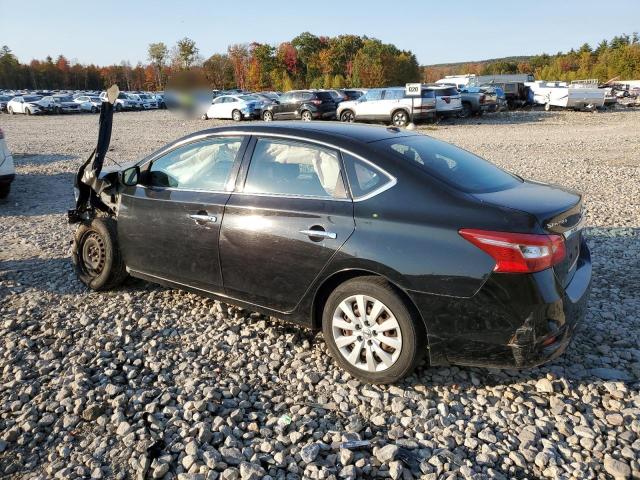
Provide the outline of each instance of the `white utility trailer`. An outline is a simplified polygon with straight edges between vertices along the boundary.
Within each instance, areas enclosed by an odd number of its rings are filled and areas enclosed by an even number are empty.
[[[527,82],[524,84],[530,88],[533,94],[533,103],[545,106],[545,110],[549,110],[553,107],[557,107],[580,110],[592,110],[603,107],[605,102],[605,91],[596,87],[589,86],[581,84],[569,85],[565,82],[539,81]]]

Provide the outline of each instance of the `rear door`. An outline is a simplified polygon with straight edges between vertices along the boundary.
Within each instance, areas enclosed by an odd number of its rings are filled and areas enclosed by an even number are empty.
[[[227,295],[257,305],[284,312],[293,310],[317,276],[354,230],[353,206],[345,187],[339,153],[332,149],[296,140],[265,137],[253,138],[247,150],[236,189],[226,205],[220,240],[220,252],[225,291]]]
[[[295,100],[295,92],[289,92],[282,95],[279,100],[279,103],[273,106],[273,113],[274,119],[288,119],[293,118],[295,110],[296,101]]]
[[[225,205],[230,195],[230,184],[239,166],[239,159],[246,136],[212,137],[182,145],[151,161],[142,168],[140,184],[126,189],[121,196],[121,202],[118,217],[118,231],[125,262],[130,269],[145,274],[196,288],[217,292],[223,291],[218,250],[219,233]]]

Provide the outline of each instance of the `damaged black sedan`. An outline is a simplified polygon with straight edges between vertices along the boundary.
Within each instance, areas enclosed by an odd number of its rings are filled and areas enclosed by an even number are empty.
[[[591,256],[582,235],[583,207],[580,194],[559,187],[523,180],[462,149],[414,132],[394,128],[334,123],[264,123],[214,128],[178,140],[126,168],[102,169],[111,128],[111,107],[102,107],[99,146],[77,175],[77,205],[68,218],[78,225],[73,244],[73,260],[80,279],[94,291],[116,287],[129,275],[171,287],[184,289],[323,331],[330,354],[345,369],[366,382],[392,383],[409,374],[426,354],[430,365],[455,364],[521,368],[540,364],[563,353],[584,313],[591,282]]]

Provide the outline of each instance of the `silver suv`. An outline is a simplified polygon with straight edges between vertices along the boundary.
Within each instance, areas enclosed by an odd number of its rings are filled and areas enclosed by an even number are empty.
[[[338,105],[337,116],[342,122],[365,121],[373,121],[390,123],[395,126],[403,127],[411,121],[412,99],[405,96],[405,87],[373,88],[356,100],[342,102]],[[413,113],[414,121],[434,119],[436,111],[436,103],[434,94],[432,90],[423,89],[422,96],[413,98]]]

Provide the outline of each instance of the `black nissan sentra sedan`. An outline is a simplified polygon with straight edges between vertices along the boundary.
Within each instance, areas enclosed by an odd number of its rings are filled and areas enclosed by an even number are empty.
[[[345,370],[367,382],[391,383],[409,374],[426,354],[431,365],[454,364],[499,367],[534,367],[563,353],[585,311],[591,280],[590,253],[582,236],[583,210],[581,194],[556,186],[527,181],[453,145],[411,131],[364,125],[272,122],[210,129],[179,139],[127,168],[104,169],[82,181],[91,188],[87,209],[69,214],[78,225],[73,244],[73,260],[80,279],[93,290],[113,289],[129,275],[171,287],[193,291],[255,311],[323,330],[330,354]]]

